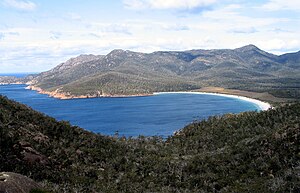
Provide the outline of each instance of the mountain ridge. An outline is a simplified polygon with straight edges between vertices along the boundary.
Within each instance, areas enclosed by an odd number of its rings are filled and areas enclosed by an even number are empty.
[[[76,98],[84,96],[89,97],[100,97],[98,90],[105,94],[102,96],[135,95],[148,95],[154,92],[189,91],[206,87],[220,87],[228,89],[237,89],[256,92],[267,92],[279,97],[296,98],[300,98],[300,58],[300,52],[290,53],[279,55],[275,55],[264,51],[251,44],[235,49],[219,49],[205,50],[201,49],[182,51],[158,51],[150,53],[143,53],[126,50],[118,49],[113,50],[106,55],[81,55],[67,61],[48,71],[38,74],[28,82],[32,88],[37,88],[48,93],[55,92],[70,98]]]

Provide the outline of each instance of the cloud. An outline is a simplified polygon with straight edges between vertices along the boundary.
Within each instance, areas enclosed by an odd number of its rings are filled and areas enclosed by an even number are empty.
[[[271,31],[269,32],[282,33],[288,33],[292,32],[292,31],[280,28],[276,27],[277,28],[274,28],[268,31]]]
[[[69,12],[68,14],[67,12],[67,17],[72,20],[79,21],[82,19],[81,15],[77,13]]]
[[[118,24],[113,24],[106,26],[103,28],[102,29],[103,32],[118,33],[123,34],[130,35],[132,34],[129,29],[126,25]]]
[[[26,1],[14,0],[4,0],[3,4],[8,7],[10,7],[18,10],[27,11],[31,11],[35,10],[37,6],[36,5],[36,4],[30,1]]]
[[[300,10],[300,1],[298,0],[271,0],[269,1],[260,8],[265,9],[266,9],[270,11],[287,10]]]
[[[100,38],[102,38],[101,35],[100,35],[96,33],[88,33],[86,36],[99,39]]]
[[[164,29],[172,31],[186,31],[191,29],[186,25],[174,24],[176,25],[170,25],[164,26]]]
[[[257,45],[262,48],[266,50],[275,51],[281,51],[294,50],[299,49],[300,45],[300,41],[296,39],[283,40],[281,39],[268,39],[270,40],[260,41],[257,44]]]
[[[252,27],[248,28],[238,28],[228,31],[230,32],[240,34],[249,34],[258,32],[258,30],[256,28]]]
[[[202,7],[206,7],[210,6],[215,3],[216,3],[217,0],[123,0],[123,4],[124,4],[126,8],[133,9],[160,9],[158,10],[169,9],[188,10],[192,10],[197,9]]]
[[[147,7],[147,6],[143,1],[139,0],[123,0],[123,3],[126,8],[133,9],[143,9]]]
[[[13,36],[19,36],[21,34],[18,32],[9,32],[6,34]]]
[[[250,15],[250,16],[243,14],[245,8],[240,6],[234,5],[229,5],[224,7],[217,9],[212,10],[203,12],[202,16],[204,19],[203,24],[204,21],[208,21],[207,26],[213,25],[218,29],[223,28],[226,32],[248,33],[252,33],[257,32],[257,28],[261,31],[262,28],[269,28],[285,22],[285,23],[291,21],[287,18],[266,16],[258,16],[254,17]],[[247,8],[252,11],[257,11],[257,9],[253,9]]]
[[[5,38],[5,34],[1,32],[0,33],[0,40],[4,39]]]
[[[61,32],[51,31],[50,32],[50,36],[51,34],[50,38],[54,40],[55,40],[59,39],[62,35],[62,33]]]
[[[81,49],[82,47],[74,46],[76,47],[61,46],[57,46],[57,42],[50,46],[39,43],[40,44],[29,44],[7,45],[4,47],[0,47],[0,53],[1,57],[0,64],[0,71],[3,72],[39,72],[48,70],[52,68],[62,62],[72,57],[85,53],[90,53],[85,50]]]
[[[117,23],[112,23],[94,22],[90,22],[85,24],[85,28],[86,28],[92,33],[94,33],[94,37],[96,37],[100,35],[110,35],[115,34],[132,35],[132,30],[134,30],[135,26],[127,22]]]
[[[8,37],[11,36],[17,36],[21,35],[17,32],[0,32],[0,40],[4,40],[3,39]]]

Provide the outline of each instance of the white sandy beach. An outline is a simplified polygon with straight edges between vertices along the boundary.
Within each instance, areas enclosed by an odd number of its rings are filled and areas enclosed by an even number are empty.
[[[166,94],[180,93],[185,94],[196,94],[213,95],[227,97],[233,98],[246,101],[253,103],[257,106],[263,111],[267,110],[273,107],[269,104],[269,103],[247,97],[234,95],[224,94],[217,93],[201,92],[157,92],[152,94],[155,94],[153,95]]]

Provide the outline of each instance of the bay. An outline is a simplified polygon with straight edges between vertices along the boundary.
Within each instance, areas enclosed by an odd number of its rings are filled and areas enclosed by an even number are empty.
[[[156,135],[164,137],[170,136],[177,130],[194,121],[202,120],[214,115],[221,115],[227,113],[237,113],[245,111],[257,111],[261,109],[254,103],[233,98],[210,95],[201,95],[186,93],[171,93],[140,97],[102,98],[76,99],[62,100],[49,97],[31,90],[25,89],[26,85],[0,85],[0,94],[9,98],[27,105],[36,110],[42,112],[59,120],[65,120],[70,122],[71,124],[79,126],[87,130],[105,135],[113,135],[117,132],[119,136],[134,137],[141,135],[148,136],[152,136]]]

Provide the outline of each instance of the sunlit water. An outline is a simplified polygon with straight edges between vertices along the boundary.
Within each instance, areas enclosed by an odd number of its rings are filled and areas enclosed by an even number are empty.
[[[143,97],[109,98],[99,98],[81,99],[61,100],[49,97],[43,94],[40,94],[35,91],[25,89],[26,85],[0,85],[0,94],[9,98],[27,105],[38,111],[42,112],[59,120],[66,120],[73,124],[94,132],[109,135],[113,135],[118,132],[120,136],[137,136],[141,135],[150,136],[156,135],[164,137],[174,134],[173,132],[196,120],[201,120],[213,115],[219,115],[227,113],[237,113],[247,111],[259,110],[258,106],[252,103],[232,98],[208,95],[182,94],[177,93],[169,94],[165,94]]]

